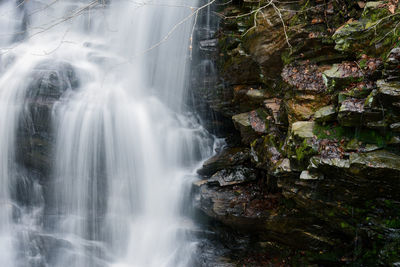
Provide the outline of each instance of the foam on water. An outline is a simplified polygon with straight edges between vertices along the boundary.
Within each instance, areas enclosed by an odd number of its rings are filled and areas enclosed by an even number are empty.
[[[190,236],[192,224],[184,213],[182,206],[188,205],[187,194],[198,164],[213,153],[213,140],[192,115],[183,108],[187,74],[188,54],[192,30],[193,8],[197,1],[182,0],[114,1],[61,0],[57,1],[32,0],[28,1],[3,1],[0,5],[0,35],[8,37],[1,39],[0,96],[0,203],[0,266],[27,266],[88,267],[92,266],[135,267],[189,266],[196,244]],[[52,71],[54,67],[62,80],[62,95],[52,108],[49,138],[53,140],[50,169],[45,181],[33,182],[34,195],[37,200],[31,205],[18,204],[12,192],[20,168],[16,161],[16,138],[19,121],[23,120],[27,97],[39,65],[41,71]]]

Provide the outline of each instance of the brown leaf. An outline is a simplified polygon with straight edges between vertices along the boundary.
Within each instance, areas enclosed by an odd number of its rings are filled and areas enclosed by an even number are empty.
[[[311,39],[316,38],[316,34],[312,32],[310,33],[309,34],[309,38]]]
[[[388,8],[391,13],[394,14],[395,12],[396,6],[393,4],[389,4]]]
[[[358,1],[357,3],[359,7],[363,9],[365,7],[366,3],[362,1]]]
[[[320,18],[315,18],[313,19],[312,19],[311,23],[314,24],[322,23],[324,21]]]
[[[337,31],[341,29],[346,26],[346,25],[351,23],[355,21],[354,20],[353,18],[350,18],[346,23],[342,25],[338,28],[337,28],[336,32]]]

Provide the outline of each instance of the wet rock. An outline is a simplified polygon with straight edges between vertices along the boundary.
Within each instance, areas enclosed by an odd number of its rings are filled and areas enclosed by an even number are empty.
[[[323,77],[325,85],[331,90],[338,90],[342,89],[348,85],[352,83],[359,82],[363,80],[363,73],[356,64],[352,62],[352,63],[347,62],[340,64],[334,64],[330,69],[323,71]]]
[[[390,129],[395,132],[400,132],[400,122],[396,123],[390,125]]]
[[[400,101],[400,83],[394,82],[387,82],[383,80],[379,80],[378,82],[377,80],[378,93],[382,100],[386,103],[391,103]]]
[[[273,98],[271,99],[267,99],[264,101],[264,105],[267,110],[269,110],[269,113],[272,114],[274,121],[275,124],[281,124],[282,122],[281,115],[282,117],[282,109],[281,111],[282,105],[282,100],[278,98]]]
[[[399,71],[400,67],[400,47],[396,47],[391,50],[389,54],[387,61],[386,59],[384,74],[386,81],[390,82],[391,81],[400,81],[400,75]]]
[[[261,197],[261,189],[258,185],[250,184],[248,185],[236,185],[232,187],[221,187],[209,185],[203,185],[200,189],[200,208],[208,215],[230,225],[235,225],[241,228],[246,225],[246,221],[253,224],[257,222],[251,219],[266,217],[270,216],[271,210],[277,205],[278,198],[267,198],[265,199]]]
[[[27,127],[34,127],[36,132],[49,132],[50,128],[51,116],[50,118],[51,109],[56,101],[58,101],[62,94],[68,90],[72,90],[78,88],[79,82],[74,70],[73,66],[65,62],[51,62],[45,61],[45,62],[38,64],[33,70],[28,83],[29,85],[27,89],[25,104],[27,113],[22,114],[30,125]]]
[[[252,89],[254,90],[248,90],[246,94],[246,95],[250,100],[254,102],[258,102],[262,101],[265,97],[265,92],[261,91],[263,90],[256,89]]]
[[[207,51],[211,51],[213,52],[217,50],[218,43],[218,39],[207,39],[209,40],[204,40],[199,42],[199,48],[202,50]]]
[[[283,157],[282,152],[280,147],[284,140],[284,136],[280,133],[278,129],[271,127],[269,133],[257,139],[252,142],[251,147],[252,163],[258,168],[268,171],[269,174],[275,173],[280,161]]]
[[[36,134],[30,135],[21,133],[17,137],[17,161],[25,166],[25,167],[39,171],[43,174],[47,175],[50,171],[53,160],[53,152],[52,147],[55,145],[52,139],[43,135]]]
[[[204,162],[203,166],[197,172],[201,175],[210,176],[219,171],[227,168],[243,164],[250,160],[250,154],[249,149],[245,148],[227,148],[217,155],[211,158]]]
[[[250,118],[250,114],[249,112],[247,113],[243,113],[236,115],[233,116],[232,119],[237,130],[238,129],[239,130],[242,137],[242,139],[245,144],[249,144],[251,141],[257,137],[257,135],[254,131],[251,125]]]
[[[390,181],[394,183],[398,183],[400,178],[400,156],[390,152],[383,150],[380,150],[367,153],[354,153],[350,155],[350,169],[352,174],[359,176],[365,177],[369,179],[381,179],[386,181]]]
[[[252,86],[242,85],[238,85],[233,87],[233,100],[231,104],[239,106],[238,110],[240,110],[240,112],[248,112],[259,108],[262,107],[263,102],[264,100],[268,95],[268,94],[264,89],[260,88],[253,88]]]
[[[304,139],[305,138],[310,138],[314,137],[314,132],[315,122],[309,121],[300,121],[292,124],[291,132],[293,136],[296,136]]]
[[[301,172],[303,170],[307,167],[309,158],[315,155],[318,151],[318,143],[314,134],[315,122],[309,121],[304,122],[297,122],[293,123],[290,134],[285,142],[285,151],[289,159],[291,164],[291,168],[295,171]]]
[[[354,83],[349,86],[343,91],[339,92],[338,98],[338,102],[341,103],[345,100],[349,98],[352,98],[363,99],[369,96],[376,86],[373,82],[360,82],[358,83]]]
[[[248,167],[238,166],[233,167],[235,168],[229,169],[224,169],[220,171],[219,171],[213,175],[208,179],[208,183],[211,184],[216,183],[220,186],[224,187],[225,186],[229,186],[243,183],[256,180],[257,178],[257,174],[254,169],[246,168]]]
[[[326,88],[322,78],[322,72],[325,68],[316,66],[318,65],[305,63],[301,65],[286,65],[282,72],[282,79],[292,87],[287,90],[284,101],[289,123],[297,121],[302,121],[311,119],[316,110],[328,104],[330,98],[325,94]]]
[[[339,109],[338,120],[341,125],[346,126],[361,126],[363,123],[364,104],[365,100],[361,99],[356,99],[352,98],[346,100],[342,102],[340,107]]]
[[[244,185],[235,185],[232,187],[219,187],[208,185],[201,186],[199,193],[199,198],[196,204],[199,209],[203,211],[206,215],[230,227],[246,233],[250,233],[258,238],[268,240],[273,240],[296,247],[311,247],[315,249],[320,249],[333,244],[331,238],[326,236],[316,227],[311,218],[303,218],[293,212],[280,213],[277,208],[282,197],[280,194],[264,194],[259,185],[251,184]]]
[[[283,70],[281,75],[284,81],[290,85],[296,88],[297,91],[316,93],[326,90],[326,86],[323,79],[322,74],[324,67],[319,67],[314,64],[302,64],[300,65],[289,65],[285,66]]]
[[[336,107],[333,105],[328,105],[330,106],[326,106],[319,109],[315,112],[314,117],[315,121],[320,122],[327,122],[335,120],[337,115],[336,111]]]
[[[261,73],[263,76],[263,80],[270,80],[278,77],[282,68],[281,52],[287,47],[286,37],[282,27],[282,18],[285,22],[291,14],[286,13],[282,13],[282,17],[279,16],[271,6],[260,10],[260,15],[256,17],[258,27],[248,32],[244,44],[245,48],[261,68]]]
[[[389,10],[384,6],[386,5],[376,4],[379,2],[372,2],[366,5],[363,14],[359,20],[352,19],[342,26],[337,29],[333,36],[336,44],[335,49],[344,52],[353,53],[362,52],[371,55],[378,56],[392,46],[396,41],[393,39],[387,39],[388,32],[393,28],[397,20],[396,16],[388,17],[388,19],[382,20],[381,19],[391,14]]]
[[[259,73],[261,72],[259,66],[253,59],[249,54],[248,55],[240,45],[237,48],[229,52],[227,59],[223,64],[222,68],[223,68],[222,74],[224,75],[224,79],[228,81],[232,85],[246,84],[249,85],[257,84],[260,82],[260,78]]]
[[[371,129],[378,130],[382,132],[386,129],[388,125],[386,121],[382,120],[380,121],[366,121],[364,124],[366,127]],[[379,115],[378,113],[377,115]]]
[[[268,114],[265,110],[260,109],[253,111],[232,116],[232,119],[237,130],[239,130],[242,137],[242,141],[246,144],[249,144],[261,134],[266,133],[267,129],[266,118]]]
[[[293,171],[291,167],[290,160],[287,158],[283,158],[285,159],[281,159],[275,166],[276,166],[273,172],[271,173],[276,177],[287,177],[293,175]]]
[[[36,66],[32,71],[28,84],[23,112],[18,126],[16,143],[18,144],[17,155],[17,161],[26,166],[40,171],[47,174],[50,169],[50,163],[52,155],[51,145],[53,145],[52,110],[55,103],[61,98],[63,94],[69,90],[75,90],[79,85],[78,78],[72,65],[65,62],[54,62],[44,61]]]
[[[356,139],[354,138],[347,143],[346,148],[345,146],[346,151],[367,152],[369,152],[377,150],[382,148],[382,145],[368,144],[364,144]]]
[[[325,169],[328,167],[332,167],[342,169],[347,169],[350,167],[350,163],[348,159],[334,158],[330,158],[315,156],[310,159],[310,164],[308,168],[310,170],[312,170],[316,171],[320,169]]]
[[[309,171],[302,171],[299,178],[301,179],[299,180],[316,180],[323,179],[323,175],[317,173],[313,173]]]
[[[375,100],[369,97],[365,99],[351,98],[347,98],[346,100],[342,101],[339,109],[338,118],[339,123],[343,126],[349,127],[353,127],[366,126],[372,129],[385,129],[387,125],[385,121],[384,112],[379,108],[374,108],[373,105],[376,104]]]
[[[287,115],[288,113],[288,118],[289,124],[297,121],[301,121],[310,120],[314,114],[316,110],[328,104],[330,100],[327,95],[319,94],[308,94],[298,93],[294,95],[288,95],[285,100],[285,106]]]
[[[249,120],[252,128],[256,133],[261,134],[266,133],[268,129],[267,130],[268,124],[267,126],[266,120],[268,116],[268,113],[263,109],[257,109],[259,110],[251,111],[249,114]]]
[[[365,28],[365,24],[359,21],[351,21],[346,24],[341,27],[342,28],[337,29],[333,37],[336,43],[335,49],[339,50],[340,51],[355,51],[358,44],[358,43],[362,42],[362,44],[363,44],[367,43],[366,38],[362,34]]]

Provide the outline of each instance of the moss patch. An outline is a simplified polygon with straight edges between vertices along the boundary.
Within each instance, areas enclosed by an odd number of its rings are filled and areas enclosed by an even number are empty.
[[[394,136],[392,132],[388,132],[383,134],[378,131],[369,129],[357,128],[344,127],[337,125],[324,125],[316,124],[314,128],[314,133],[318,139],[341,140],[349,141],[350,140],[355,139],[360,142],[368,144],[374,144],[380,147],[386,147],[392,138]]]

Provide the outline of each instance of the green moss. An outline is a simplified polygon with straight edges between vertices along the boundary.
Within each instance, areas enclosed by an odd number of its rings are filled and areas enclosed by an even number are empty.
[[[346,222],[341,222],[340,224],[341,228],[349,228],[350,225]]]
[[[293,62],[294,58],[293,58],[290,50],[288,49],[284,51],[281,55],[281,60],[282,58],[283,65],[288,65]]]
[[[386,147],[390,140],[394,136],[392,132],[387,131],[384,135],[378,131],[370,129],[358,128],[343,127],[338,125],[323,125],[317,124],[314,128],[314,134],[320,139],[339,140],[343,139],[350,140],[355,139],[359,142],[369,144],[374,144],[380,147]]]
[[[307,140],[304,140],[295,150],[297,160],[300,162],[302,162],[314,155],[316,153],[314,149],[308,144]]]
[[[375,144],[381,147],[385,147],[386,145],[391,139],[393,135],[392,134],[388,132],[387,134],[383,135],[378,132],[379,131],[364,129],[356,129],[354,135],[355,138],[364,143]]]
[[[390,228],[400,229],[400,218],[395,218],[393,219],[389,219],[385,220],[385,225]]]
[[[363,59],[359,61],[359,65],[361,69],[365,69],[367,65],[366,66],[367,60],[365,59]]]

